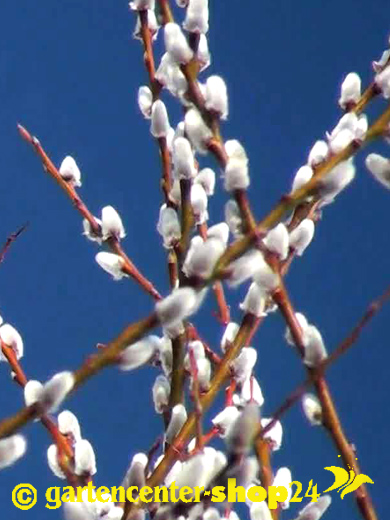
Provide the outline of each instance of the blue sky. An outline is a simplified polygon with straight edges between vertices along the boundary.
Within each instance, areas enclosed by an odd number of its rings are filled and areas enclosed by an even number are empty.
[[[12,248],[1,268],[0,314],[23,334],[25,345],[24,368],[30,378],[44,381],[60,370],[77,368],[98,342],[110,341],[128,324],[150,313],[152,302],[135,284],[125,280],[115,283],[95,264],[96,247],[81,236],[81,219],[52,180],[43,171],[33,152],[19,137],[15,126],[19,121],[36,135],[57,165],[68,153],[76,158],[84,176],[81,194],[94,214],[110,203],[120,212],[128,232],[123,248],[164,295],[169,291],[165,255],[155,228],[161,199],[159,187],[160,168],[157,150],[136,104],[137,88],[146,82],[139,43],[131,38],[135,20],[125,1],[111,3],[43,0],[36,2],[3,0],[0,10],[0,29],[3,43],[0,53],[0,142],[2,189],[0,242],[27,220],[31,225]],[[276,0],[272,2],[211,2],[209,39],[213,62],[203,77],[215,72],[225,78],[230,94],[230,115],[222,130],[225,137],[242,140],[249,155],[252,181],[250,197],[257,219],[266,214],[290,187],[295,171],[304,163],[312,144],[335,125],[340,115],[337,103],[339,84],[348,72],[357,71],[366,85],[372,77],[371,63],[385,49],[389,30],[387,1],[298,2]],[[388,192],[372,180],[363,166],[364,150],[357,159],[357,179],[334,204],[326,208],[309,251],[293,267],[287,281],[294,305],[319,327],[330,352],[349,331],[369,304],[389,283]],[[360,342],[329,371],[329,382],[348,437],[355,445],[362,468],[376,483],[369,488],[381,518],[387,508],[385,489],[390,458],[388,452],[388,307],[366,329]],[[118,485],[134,452],[147,450],[160,432],[161,422],[152,409],[151,388],[157,370],[146,367],[137,373],[122,373],[112,368],[100,374],[69,399],[66,407],[78,415],[84,435],[96,448],[98,468],[97,485]],[[61,512],[44,509],[46,487],[64,484],[52,475],[46,464],[46,450],[51,440],[36,422],[25,429],[29,445],[27,455],[13,467],[0,472],[0,494],[4,519],[60,519]],[[274,457],[274,467],[289,466],[295,479],[304,483],[313,478],[321,491],[334,482],[323,467],[339,464],[337,455],[323,430],[309,428],[299,407],[286,414],[284,446]],[[269,415],[304,376],[303,368],[283,340],[284,326],[279,315],[270,316],[253,344],[259,350],[257,372],[266,400],[264,413]],[[1,417],[14,413],[23,403],[21,392],[10,380],[8,366],[0,365]],[[20,482],[29,482],[38,488],[38,504],[30,511],[18,511],[11,502],[11,489]],[[333,506],[325,517],[330,520],[360,518],[350,496],[341,499],[333,492]],[[217,344],[222,332],[208,314],[212,304],[194,320],[211,344]],[[220,184],[211,205],[211,223],[219,223],[227,196]],[[230,293],[233,319],[241,318],[237,305],[244,293],[244,289]],[[371,118],[386,106],[379,99],[368,113]],[[172,109],[172,119],[178,123],[180,110]],[[372,150],[385,152],[384,145],[372,145]],[[219,170],[211,158],[203,163]]]

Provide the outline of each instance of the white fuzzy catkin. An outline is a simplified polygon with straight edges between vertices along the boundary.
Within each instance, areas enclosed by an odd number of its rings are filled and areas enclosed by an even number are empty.
[[[150,119],[153,101],[153,95],[148,85],[139,87],[137,99],[139,108],[141,112],[145,118]]]
[[[311,167],[312,166],[306,165],[298,169],[298,170],[295,175],[292,186],[292,193],[296,192],[297,191],[303,187],[306,183],[310,181],[313,175],[313,171]]]
[[[59,169],[59,173],[63,179],[76,188],[81,186],[81,174],[79,169],[74,158],[70,156],[66,156],[62,162]]]
[[[207,152],[207,145],[212,137],[212,132],[203,120],[203,119],[199,112],[196,108],[190,108],[186,113],[184,122],[185,126],[185,131],[188,137],[195,149],[199,152],[203,154]]]
[[[197,172],[195,166],[194,160],[194,156],[189,141],[183,137],[179,137],[173,141],[173,153],[174,173],[177,178],[182,179],[190,179],[194,178]]]
[[[178,216],[176,211],[172,207],[167,207],[165,203],[160,209],[159,220],[157,226],[157,230],[162,237],[163,237],[164,247],[168,249],[172,247],[180,240],[181,234],[181,228]]]
[[[17,330],[11,325],[7,323],[0,326],[0,339],[4,344],[12,349],[17,359],[23,358],[24,348],[23,341],[21,336]],[[1,354],[0,360],[5,360],[3,354]]]
[[[33,380],[29,380],[25,386],[24,389],[24,394],[25,402],[26,406],[29,406],[35,403],[40,400],[42,394],[43,386],[39,381]]]
[[[55,412],[71,390],[72,390],[75,381],[73,373],[69,371],[64,371],[54,375],[51,379],[44,384],[39,401],[47,412]]]
[[[357,73],[353,72],[347,75],[343,81],[341,87],[341,94],[339,100],[339,104],[342,109],[352,108],[356,104],[360,98],[361,94],[361,81],[360,77]]]
[[[214,75],[207,78],[206,82],[205,97],[205,105],[207,109],[218,115],[221,119],[225,120],[228,116],[228,97],[226,84],[224,80],[220,76]]]
[[[330,495],[321,495],[316,502],[311,502],[306,505],[299,513],[298,517],[296,517],[296,520],[319,520],[323,515],[330,505],[332,500]]]
[[[183,266],[183,271],[188,277],[192,276],[196,276],[204,279],[210,276],[218,260],[224,251],[226,246],[218,239],[212,238],[202,242],[192,242],[192,245],[189,250]]]
[[[322,422],[322,409],[321,405],[319,401],[315,395],[310,393],[306,393],[302,398],[302,405],[304,413],[311,425],[320,425]]]
[[[165,409],[168,404],[170,392],[170,384],[167,378],[163,375],[159,375],[156,379],[153,386],[152,390],[154,406],[155,406],[155,411],[159,414],[163,413]]]
[[[264,244],[268,250],[276,254],[282,261],[286,259],[288,254],[289,244],[289,237],[288,232],[286,227],[283,223],[279,223],[277,226],[269,231],[263,241]]]
[[[106,240],[110,238],[116,238],[118,241],[126,236],[124,228],[121,217],[115,209],[111,206],[105,206],[102,210],[102,219],[101,217],[102,225],[102,230],[103,240]]]
[[[119,358],[119,368],[124,371],[134,370],[148,363],[158,351],[160,342],[160,338],[156,336],[150,335],[131,345],[122,351]]]
[[[16,434],[11,436],[4,438],[0,440],[0,469],[10,466],[16,462],[20,458],[24,455],[27,445],[25,438],[21,434]]]
[[[208,213],[207,209],[208,205],[208,200],[207,195],[202,185],[198,183],[192,183],[190,197],[193,214],[197,225],[202,224],[208,220]]]
[[[161,100],[157,100],[152,104],[151,119],[151,125],[150,130],[152,135],[156,138],[166,138],[170,129],[170,125],[167,110],[165,104]]]
[[[310,219],[305,219],[289,234],[289,245],[295,252],[298,256],[302,256],[302,255],[305,250],[310,244],[314,236],[315,228],[314,222]]]
[[[313,325],[309,325],[306,329],[304,335],[305,351],[304,358],[304,362],[307,366],[312,367],[318,366],[327,356],[327,352],[321,335],[318,329]]]
[[[308,159],[308,164],[310,167],[314,167],[323,162],[327,157],[329,152],[329,148],[327,143],[323,140],[318,140],[313,146],[309,154]]]
[[[196,176],[193,182],[201,184],[205,191],[207,196],[211,196],[214,194],[215,184],[215,171],[210,168],[205,168],[201,170]]]
[[[96,262],[98,263],[100,267],[112,276],[115,281],[119,280],[126,276],[126,272],[125,274],[122,270],[123,266],[124,268],[125,263],[122,257],[113,253],[105,252],[99,252],[95,257]]]
[[[76,442],[74,449],[75,451],[74,455],[75,461],[75,471],[76,475],[94,475],[96,472],[96,460],[94,451],[92,446],[88,440],[84,439],[81,439]]]
[[[58,423],[58,427],[60,432],[65,435],[72,435],[75,442],[81,439],[81,431],[79,423],[77,417],[73,413],[68,410],[64,410],[59,414],[57,419]]]
[[[156,304],[155,309],[160,322],[163,326],[171,326],[181,321],[193,313],[197,305],[197,293],[191,288],[186,287],[177,289],[164,299]]]
[[[176,63],[185,64],[189,62],[193,58],[193,53],[190,48],[186,38],[183,33],[179,25],[171,22],[165,25],[164,30],[164,39],[166,50],[171,57]]]
[[[268,440],[273,451],[277,451],[281,448],[283,436],[283,430],[282,425],[280,421],[276,421],[274,425],[270,429],[270,430],[265,433],[264,438]],[[263,429],[273,420],[269,418],[261,418],[261,425]]]
[[[187,413],[185,408],[183,404],[177,404],[172,408],[171,417],[169,424],[166,431],[165,436],[166,442],[171,443],[175,437],[180,431],[187,419]]]
[[[390,189],[390,160],[380,155],[375,153],[370,153],[367,157],[365,161],[366,166],[375,179],[385,187]]]
[[[185,18],[183,26],[187,31],[199,34],[204,34],[208,32],[209,25],[208,23],[209,15],[208,4],[208,0],[189,0]]]
[[[58,461],[58,450],[57,445],[53,444],[51,444],[48,449],[47,452],[47,459],[48,465],[51,470],[55,476],[61,479],[65,479],[66,475],[61,468],[61,467]]]
[[[376,75],[375,79],[375,83],[377,87],[381,90],[382,94],[385,99],[389,99],[390,97],[390,66],[386,66],[386,68],[384,69]]]

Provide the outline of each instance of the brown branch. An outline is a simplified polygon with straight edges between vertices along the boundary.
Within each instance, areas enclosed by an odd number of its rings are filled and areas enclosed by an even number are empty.
[[[30,223],[26,223],[15,232],[10,235],[7,239],[5,243],[0,251],[0,265],[4,260],[5,256],[9,249],[11,245],[18,237],[21,233],[25,231],[29,224]]]
[[[99,225],[94,217],[71,184],[62,178],[59,172],[42,147],[38,139],[30,134],[24,127],[18,124],[18,129],[21,135],[34,149],[37,154],[41,159],[44,170],[51,175],[54,179],[65,192],[71,200],[74,206],[85,219],[89,222],[92,231],[96,236],[101,237],[101,230]],[[118,241],[113,239],[109,239],[104,242],[109,245],[114,253],[122,257],[124,261],[123,272],[132,278],[149,294],[156,300],[161,299],[161,296],[151,283],[143,276],[130,260],[124,252]]]
[[[318,367],[306,367],[307,371],[309,375],[313,374],[313,384],[322,407],[323,425],[327,430],[337,450],[340,454],[346,468],[351,467],[357,474],[361,473],[359,465],[356,460],[354,449],[348,441],[345,434],[327,383],[323,371]],[[282,284],[273,294],[273,299],[278,306],[284,318],[301,357],[303,359],[305,349],[302,330],[295,316],[295,312],[285,287]],[[355,492],[355,499],[362,516],[367,520],[377,520],[377,516],[369,493],[365,484],[362,484]]]

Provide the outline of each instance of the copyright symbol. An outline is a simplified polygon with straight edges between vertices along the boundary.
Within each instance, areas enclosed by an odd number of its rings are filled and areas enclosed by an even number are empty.
[[[23,483],[18,485],[13,489],[12,494],[12,501],[14,505],[18,508],[23,510],[27,510],[31,508],[36,504],[37,500],[37,492],[35,488],[30,484],[26,483]]]

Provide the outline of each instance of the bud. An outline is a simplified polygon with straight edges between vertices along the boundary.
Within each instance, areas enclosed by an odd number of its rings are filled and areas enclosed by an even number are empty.
[[[24,394],[25,402],[26,406],[30,406],[36,402],[41,400],[42,390],[43,390],[43,386],[39,381],[33,380],[29,380],[25,386],[24,389]]]
[[[266,438],[270,444],[272,450],[275,451],[279,450],[282,444],[283,433],[283,429],[280,421],[276,421],[276,422],[271,428],[264,436],[265,440]],[[261,425],[263,429],[273,420],[268,418],[261,419]]]
[[[229,453],[238,456],[246,455],[252,446],[253,441],[257,431],[257,428],[260,418],[258,405],[254,403],[249,403],[243,410],[230,429],[226,438],[226,442]]]
[[[253,375],[246,379],[242,385],[240,395],[234,394],[233,401],[236,406],[244,406],[252,401],[260,406],[264,405],[264,398],[259,383]]]
[[[120,354],[119,363],[119,368],[124,371],[133,370],[149,363],[158,351],[160,342],[160,338],[156,336],[151,335],[129,346]]]
[[[79,423],[77,417],[73,413],[68,410],[65,410],[59,414],[57,419],[58,421],[58,427],[60,432],[65,435],[71,435],[76,442],[81,439],[81,432]]]
[[[341,94],[338,103],[341,108],[347,110],[355,106],[360,98],[361,94],[361,79],[357,73],[352,72],[347,75],[343,82],[341,86]]]
[[[192,242],[183,266],[183,271],[188,277],[195,276],[205,279],[211,275],[215,266],[225,249],[225,245],[220,240],[211,238],[202,243]]]
[[[233,372],[233,376],[238,383],[242,383],[246,380],[250,378],[257,359],[257,352],[254,348],[250,347],[244,347],[241,351],[237,358],[231,363],[231,367]]]
[[[150,119],[153,101],[153,96],[151,91],[148,86],[140,86],[138,92],[138,105],[141,112],[145,118]]]
[[[148,462],[148,458],[146,454],[142,453],[138,453],[133,456],[129,469],[128,469],[121,485],[127,489],[131,486],[137,486],[139,489],[145,486],[145,469]]]
[[[304,358],[304,362],[307,366],[311,367],[315,367],[319,365],[327,356],[326,349],[321,335],[318,329],[314,325],[309,325],[306,329],[304,335],[305,353]]]
[[[191,187],[191,192],[190,196],[191,200],[191,204],[196,224],[202,224],[208,220],[208,210],[207,212],[208,200],[207,195],[202,185],[194,183]]]
[[[355,167],[353,163],[353,158],[351,158],[338,164],[327,173],[320,183],[319,192],[326,203],[333,201],[334,197],[338,195],[355,177]]]
[[[230,264],[230,275],[228,279],[229,286],[235,287],[252,277],[259,275],[261,279],[261,269],[267,270],[273,273],[273,272],[266,263],[261,252],[256,249],[252,249]],[[262,284],[258,284],[262,287]]]
[[[219,435],[224,438],[228,433],[230,429],[240,414],[240,411],[234,406],[227,406],[219,413],[212,420],[213,425],[219,427]]]
[[[170,22],[165,25],[164,30],[164,39],[166,50],[174,61],[177,63],[184,64],[188,63],[192,58],[193,54],[188,44],[187,40],[182,32],[180,27],[176,24]]]
[[[186,13],[186,17],[183,24],[184,29],[190,32],[200,34],[204,34],[208,32],[209,25],[208,24],[209,15],[208,8],[208,0],[189,0],[187,9]]]
[[[378,73],[382,71],[383,69],[387,64],[390,58],[390,49],[386,49],[382,54],[379,60],[378,61],[374,61],[372,62],[372,66],[375,72]]]
[[[157,38],[159,26],[154,9],[147,9],[147,25],[152,36],[153,41]],[[135,28],[133,32],[133,37],[138,40],[142,41],[141,21],[139,16],[137,17],[136,24]]]
[[[207,196],[211,196],[214,194],[215,182],[215,172],[210,168],[204,168],[195,176],[194,183],[201,184],[205,191]]]
[[[320,520],[324,513],[330,505],[332,500],[330,495],[321,495],[316,502],[311,502],[304,507],[300,512],[296,520]]]
[[[269,231],[263,241],[264,244],[268,250],[274,253],[279,256],[280,260],[284,260],[287,258],[289,245],[289,237],[288,232],[286,227],[283,223],[279,223],[276,227]]]
[[[171,375],[172,369],[173,358],[172,347],[172,340],[168,337],[164,336],[160,339],[158,347],[158,358],[160,362],[165,375],[168,377]],[[177,338],[177,335],[173,336]]]
[[[228,347],[229,348],[234,341],[235,338],[240,328],[238,324],[234,322],[230,322],[226,327],[223,335],[221,341],[221,349],[224,353]]]
[[[187,413],[185,408],[183,404],[178,404],[173,407],[169,424],[167,428],[165,436],[166,442],[171,443],[180,431],[187,419]]]
[[[4,344],[12,349],[17,359],[19,359],[23,357],[24,348],[23,343],[22,337],[19,333],[14,327],[7,323],[0,326],[0,339]],[[5,360],[0,348],[1,360]]]
[[[185,137],[179,137],[173,141],[173,153],[174,173],[177,178],[182,179],[192,179],[197,173],[194,162],[194,158],[190,143]]]
[[[308,322],[305,316],[301,313],[295,313],[295,317],[297,320],[302,330],[303,337],[305,337],[306,331],[308,327]],[[285,338],[287,342],[290,346],[294,346],[296,344],[295,343],[292,337],[290,329],[287,326],[285,334]]]
[[[191,315],[196,310],[198,301],[197,295],[196,291],[189,287],[183,287],[175,290],[168,296],[156,304],[155,309],[160,323],[165,326],[171,326],[176,324]]]
[[[242,237],[242,221],[241,214],[239,208],[237,204],[234,200],[229,200],[225,205],[225,220],[228,226],[231,233],[237,238]]]
[[[212,132],[203,120],[199,112],[196,108],[191,108],[186,112],[185,119],[185,131],[188,137],[195,149],[199,152],[203,154],[207,152],[207,145],[212,137]]]
[[[159,220],[157,226],[157,230],[163,238],[164,243],[164,247],[168,249],[172,247],[180,240],[181,234],[181,228],[177,213],[173,208],[167,207],[165,203],[160,209]]]
[[[225,143],[225,147],[226,155],[227,153],[229,159],[236,159],[244,162],[248,162],[248,158],[246,152],[244,148],[238,140],[233,139],[231,140],[227,140]]]
[[[278,287],[279,283],[279,277],[267,263],[261,254],[261,259],[258,263],[256,268],[253,274],[253,279],[260,287],[264,292],[271,292]]]
[[[103,241],[113,237],[119,240],[126,236],[123,224],[121,218],[116,210],[111,206],[107,206],[102,209],[102,229]]]
[[[211,63],[211,58],[208,45],[208,41],[206,36],[205,34],[201,34],[199,40],[199,42],[196,57],[200,65],[200,71],[202,71],[206,69]]]
[[[200,392],[205,392],[209,390],[211,377],[211,362],[206,358],[196,360],[197,372],[198,370],[197,376],[199,387]],[[191,376],[191,389],[193,384],[193,379]]]
[[[207,231],[207,235],[208,239],[214,238],[219,240],[220,241],[221,241],[226,247],[228,242],[229,236],[229,229],[228,225],[224,222],[218,224],[216,224],[210,227]]]
[[[385,99],[389,99],[390,97],[390,66],[386,66],[383,70],[376,75],[375,79],[375,83],[377,87],[381,90],[382,94]]]
[[[75,160],[70,156],[66,156],[62,162],[59,169],[59,173],[64,180],[70,184],[75,187],[81,187],[81,174]]]
[[[310,219],[305,219],[289,234],[289,243],[290,247],[298,256],[302,256],[302,255],[305,250],[309,245],[313,239],[315,230],[315,226],[314,222]]]
[[[390,160],[380,155],[375,153],[370,153],[367,157],[365,161],[366,166],[375,179],[388,189],[390,189]]]
[[[47,459],[48,465],[51,470],[55,476],[61,479],[65,479],[66,477],[65,473],[64,473],[59,464],[58,459],[58,449],[56,445],[55,444],[51,444],[48,449],[47,452]]]
[[[96,473],[96,461],[94,451],[89,441],[85,439],[81,439],[75,444],[74,451],[75,467],[75,471],[76,475],[92,475]]]
[[[265,501],[262,502],[253,502],[250,506],[250,520],[273,520],[272,517],[271,513]]]
[[[90,223],[87,219],[83,219],[83,235],[87,237],[88,240],[94,241],[98,243],[100,245],[102,242],[102,238],[100,234],[95,234],[92,228]],[[101,220],[95,217],[94,218],[101,230],[102,224]]]
[[[17,460],[23,456],[26,450],[27,443],[24,437],[20,434],[16,434],[9,437],[4,438],[0,440],[0,469],[13,465]]]
[[[320,425],[322,422],[322,408],[320,403],[315,395],[310,393],[306,393],[302,399],[302,405],[304,413],[311,425]]]
[[[308,159],[308,164],[310,167],[314,167],[323,162],[327,158],[329,150],[328,145],[324,140],[318,140],[313,146],[309,154]]]
[[[39,400],[41,404],[47,412],[55,412],[66,397],[73,387],[75,382],[73,373],[69,371],[64,371],[54,375],[49,381],[44,384],[41,395]]]
[[[224,187],[226,191],[230,192],[236,190],[244,190],[248,188],[250,184],[250,181],[248,168],[248,164],[247,162],[235,159],[229,159],[226,165],[224,173]]]
[[[158,100],[153,103],[152,107],[151,118],[151,128],[150,126],[151,134],[156,138],[160,138],[167,137],[170,127],[168,115],[165,104],[160,100]]]
[[[153,399],[155,410],[158,414],[162,414],[168,405],[170,392],[170,384],[167,378],[163,375],[159,375],[156,379],[152,389]]]
[[[286,500],[280,504],[282,509],[289,509],[289,502],[291,498],[292,494],[292,488],[290,485],[292,481],[291,471],[287,467],[283,467],[278,469],[274,478],[272,485],[276,487],[281,486],[286,488],[288,492],[288,495]]]
[[[112,275],[114,280],[119,280],[126,276],[126,273],[123,272],[122,269],[125,263],[123,259],[118,255],[112,253],[104,252],[99,252],[95,257],[96,262],[107,272]]]
[[[306,183],[310,181],[313,175],[313,171],[311,167],[307,165],[300,167],[299,169],[296,173],[294,179],[292,187],[292,193],[293,193],[301,189]]]
[[[227,119],[228,113],[228,101],[227,88],[224,80],[220,76],[214,75],[209,77],[206,81],[205,104],[206,108],[214,113],[218,114],[219,117],[224,120]]]

